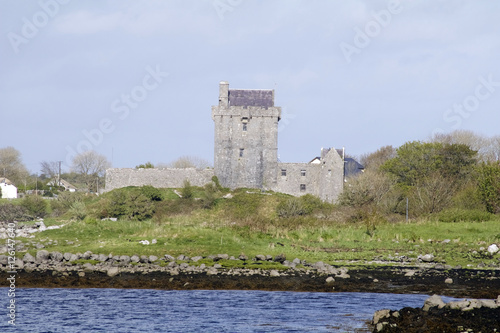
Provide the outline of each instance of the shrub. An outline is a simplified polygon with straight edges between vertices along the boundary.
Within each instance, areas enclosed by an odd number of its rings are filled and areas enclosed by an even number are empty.
[[[86,206],[83,202],[79,201],[77,201],[72,204],[69,210],[70,213],[72,217],[78,220],[84,220],[87,215],[87,210]]]
[[[145,185],[140,188],[142,194],[152,201],[162,201],[163,199],[163,193],[159,189],[154,187],[150,185]]]
[[[6,222],[21,221],[30,221],[34,218],[28,213],[27,209],[23,207],[18,205],[14,205],[10,203],[0,205],[0,221]]]
[[[276,208],[276,212],[279,218],[286,218],[299,216],[306,215],[306,210],[303,203],[300,198],[292,197],[293,198],[288,198],[284,200],[280,201]]]
[[[444,222],[477,222],[488,221],[492,219],[494,215],[488,212],[476,209],[462,209],[456,208],[454,209],[450,209],[441,211],[437,216],[439,221]]]
[[[180,192],[182,197],[182,199],[192,199],[194,195],[194,189],[193,187],[188,180],[184,180],[183,187],[182,187]]]
[[[44,217],[47,213],[47,203],[42,197],[34,195],[30,195],[24,197],[21,202],[21,206],[22,206],[32,215],[36,217]]]

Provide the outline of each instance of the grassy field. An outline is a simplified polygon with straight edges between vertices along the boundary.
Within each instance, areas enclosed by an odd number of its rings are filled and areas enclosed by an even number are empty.
[[[296,258],[345,265],[363,265],[370,261],[402,256],[413,258],[430,253],[434,255],[437,262],[454,266],[472,267],[498,265],[500,255],[489,255],[485,249],[493,243],[500,243],[500,220],[493,215],[491,221],[479,222],[441,222],[432,217],[415,221],[390,222],[379,220],[375,223],[362,221],[354,223],[340,222],[335,218],[338,208],[329,206],[327,214],[322,206],[308,214],[294,217],[280,218],[277,214],[277,205],[290,197],[280,194],[265,195],[241,190],[230,199],[219,199],[208,209],[195,200],[189,201],[177,197],[168,189],[161,205],[156,207],[157,213],[151,218],[140,221],[123,218],[116,222],[88,216],[84,220],[70,219],[67,214],[57,218],[45,218],[46,226],[65,224],[62,228],[36,233],[33,239],[21,240],[29,244],[43,244],[46,250],[72,253],[89,251],[117,255],[171,255],[204,256],[224,253],[235,256],[242,254],[252,257],[258,254],[270,255],[285,254],[290,261]],[[139,241],[157,239],[157,244],[141,245]],[[89,211],[105,197],[88,203]],[[36,249],[30,247],[29,253],[36,254]]]

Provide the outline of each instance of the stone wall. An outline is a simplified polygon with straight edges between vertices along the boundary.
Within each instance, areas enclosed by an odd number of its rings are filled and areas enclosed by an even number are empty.
[[[170,168],[164,168],[160,169],[156,168],[147,169],[123,168],[113,168],[106,170],[106,182],[105,191],[109,191],[118,188],[129,186],[136,186],[151,185],[158,188],[178,188],[182,187],[185,180],[189,180],[192,186],[203,186],[211,181],[211,179],[214,175],[214,169],[205,169],[201,170],[193,168],[180,169]]]

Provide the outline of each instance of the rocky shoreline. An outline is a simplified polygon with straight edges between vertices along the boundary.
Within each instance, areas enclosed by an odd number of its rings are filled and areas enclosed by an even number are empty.
[[[461,301],[453,301],[445,304],[439,295],[433,295],[426,300],[422,308],[411,308],[407,307],[397,311],[393,311],[386,309],[377,311],[374,315],[372,323],[374,333],[390,333],[403,332],[407,333],[428,332],[500,332],[500,295],[495,299],[465,299]]]
[[[39,250],[34,257],[27,252],[23,258],[16,258],[14,265],[17,273],[16,281],[17,287],[62,288],[136,288],[184,290],[199,289],[277,290],[284,291],[415,293],[444,295],[458,297],[495,298],[500,294],[500,270],[488,270],[419,266],[409,267],[379,266],[337,267],[321,262],[310,263],[296,258],[290,262],[283,256],[259,255],[253,258],[242,256],[237,258],[224,254],[190,257],[181,255],[176,258],[167,254],[162,257],[138,255],[128,256],[118,256],[90,253],[64,253]],[[0,254],[0,286],[7,287],[10,268],[7,256]]]

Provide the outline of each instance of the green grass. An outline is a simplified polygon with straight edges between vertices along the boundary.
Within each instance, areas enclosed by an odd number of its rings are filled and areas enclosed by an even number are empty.
[[[265,232],[250,231],[248,226],[240,226],[225,222],[206,221],[203,213],[189,218],[183,216],[173,217],[160,224],[151,221],[97,221],[93,224],[82,221],[67,222],[63,228],[37,233],[35,240],[46,244],[48,239],[57,241],[57,245],[46,245],[46,250],[72,253],[90,251],[97,253],[120,255],[156,255],[160,257],[166,254],[177,256],[181,254],[192,256],[225,253],[235,256],[245,254],[251,258],[258,254],[273,255],[284,253],[290,261],[297,257],[311,262],[320,260],[331,263],[338,261],[369,261],[379,257],[386,258],[397,254],[415,258],[420,254],[433,253],[437,261],[452,265],[460,265],[497,262],[497,259],[479,253],[473,255],[472,251],[500,241],[500,224],[498,220],[477,223],[457,222],[452,224],[443,222],[427,221],[378,225],[370,236],[364,225],[344,225],[333,224],[310,228],[302,227],[294,229],[269,226],[269,230]],[[157,244],[143,245],[138,241],[157,239]],[[47,225],[61,223],[56,220],[46,220]],[[446,239],[450,239],[448,243],[441,243]]]
[[[27,239],[22,242],[35,244],[43,243],[46,250],[73,253],[89,251],[96,253],[119,255],[155,255],[159,257],[168,254],[176,257],[181,254],[189,256],[205,256],[225,253],[236,257],[243,253],[252,259],[257,254],[270,255],[285,254],[288,260],[299,258],[310,262],[321,261],[334,264],[357,265],[377,259],[401,256],[412,258],[431,253],[436,257],[436,261],[451,265],[472,265],[498,263],[499,254],[493,257],[478,249],[500,242],[500,218],[492,214],[490,221],[476,222],[461,221],[455,222],[442,222],[437,218],[428,218],[416,221],[391,223],[380,220],[354,223],[340,222],[341,208],[317,203],[313,200],[303,201],[310,212],[304,215],[286,218],[278,218],[277,207],[285,200],[289,200],[290,196],[277,193],[262,194],[258,190],[241,189],[234,191],[232,200],[220,198],[225,193],[219,193],[214,206],[209,209],[204,209],[199,200],[180,199],[172,189],[162,189],[163,201],[156,203],[156,212],[152,219],[141,221],[132,220],[104,221],[92,215],[81,221],[69,220],[69,213],[57,218],[45,218],[46,226],[65,224],[63,228],[36,233],[34,239]],[[89,213],[110,195],[85,199]],[[157,244],[141,245],[139,241],[157,239]],[[203,188],[195,188],[195,198],[203,196]],[[223,261],[225,267],[242,264],[234,261]],[[36,249],[30,247],[29,253],[35,254]],[[134,188],[127,188],[122,191],[134,191]],[[271,263],[278,268],[282,265]],[[451,241],[443,243],[447,238]]]

